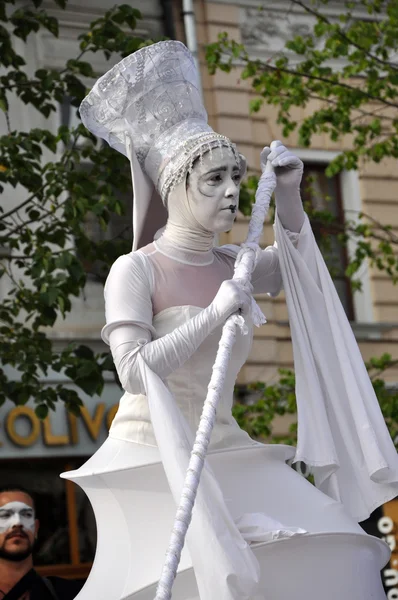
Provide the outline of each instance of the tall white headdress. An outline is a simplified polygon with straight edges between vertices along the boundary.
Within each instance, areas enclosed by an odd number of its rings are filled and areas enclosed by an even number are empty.
[[[96,82],[93,88],[80,106],[80,112],[83,123],[91,132],[107,141],[109,145],[130,158],[134,195],[133,216],[133,249],[151,241],[155,232],[166,220],[166,212],[162,204],[166,205],[169,191],[187,175],[196,159],[217,146],[227,146],[232,149],[239,165],[241,160],[234,146],[229,139],[213,131],[207,122],[207,115],[199,92],[198,75],[191,53],[180,41],[163,41],[141,49],[122,60]],[[146,218],[151,210],[151,219]]]

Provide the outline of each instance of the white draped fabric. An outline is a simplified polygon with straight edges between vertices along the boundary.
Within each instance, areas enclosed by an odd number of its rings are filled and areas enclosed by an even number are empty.
[[[295,460],[304,462],[312,467],[317,487],[333,498],[343,503],[348,513],[358,521],[365,520],[375,508],[398,495],[398,459],[355,338],[315,239],[307,216],[296,247],[292,244],[279,219],[276,216],[275,229],[281,271],[288,309],[294,355],[298,417],[298,442]]]

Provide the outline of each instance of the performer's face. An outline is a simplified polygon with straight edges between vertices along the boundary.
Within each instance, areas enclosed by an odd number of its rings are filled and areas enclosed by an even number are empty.
[[[16,562],[24,560],[31,555],[39,524],[35,517],[33,502],[29,495],[18,491],[11,491],[0,493],[0,559]]]
[[[230,230],[237,215],[241,178],[240,171],[233,153],[229,148],[216,148],[204,155],[202,161],[197,160],[193,170],[188,179],[187,196],[191,211],[198,223],[207,230],[217,233]]]

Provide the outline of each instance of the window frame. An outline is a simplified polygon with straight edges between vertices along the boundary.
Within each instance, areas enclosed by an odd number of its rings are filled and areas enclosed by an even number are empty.
[[[349,321],[352,322],[356,320],[356,316],[354,304],[354,295],[350,280],[343,272],[342,274],[333,278],[334,282],[340,282],[344,289],[344,303],[342,298],[340,298],[345,309]],[[335,182],[334,183],[336,192],[334,199],[335,217],[339,223],[344,224],[345,218],[342,195],[342,187],[340,174],[335,176]],[[316,173],[324,174],[327,164],[320,162],[304,161],[304,177],[307,169]],[[349,254],[347,246],[339,243],[339,247],[343,264],[343,268],[344,272],[349,262]],[[330,235],[335,235],[332,231]],[[338,291],[336,283],[336,290]]]
[[[350,170],[352,171],[342,170],[340,174],[340,183],[342,208],[345,219],[357,222],[359,221],[358,215],[363,208],[360,190],[359,177],[358,171]],[[362,291],[353,293],[353,300],[355,319],[355,324],[361,324],[366,325],[375,323],[371,285],[370,270],[367,261],[364,261],[357,276],[361,280],[362,286]],[[292,147],[291,151],[305,163],[320,163],[326,166],[334,159],[341,154],[341,152],[328,150],[296,148]],[[349,239],[347,246],[348,255],[351,260],[355,255],[357,241],[353,239]]]

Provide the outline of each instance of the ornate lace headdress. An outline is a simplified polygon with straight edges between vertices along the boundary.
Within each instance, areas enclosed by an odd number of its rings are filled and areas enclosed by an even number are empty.
[[[179,41],[164,41],[143,48],[122,60],[96,82],[93,88],[80,106],[80,112],[83,123],[91,132],[107,141],[110,146],[129,157],[131,162],[134,192],[133,226],[134,232],[134,248],[138,247],[155,187],[165,205],[172,188],[181,181],[191,169],[195,160],[215,147],[229,147],[233,152],[239,165],[241,160],[235,146],[228,138],[213,131],[207,122],[207,114],[199,94],[198,75],[191,52]]]

